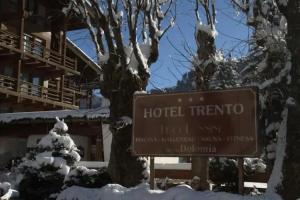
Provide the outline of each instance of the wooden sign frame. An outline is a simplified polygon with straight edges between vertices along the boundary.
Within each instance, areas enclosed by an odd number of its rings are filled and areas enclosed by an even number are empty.
[[[183,93],[160,94],[142,95],[139,94],[134,96],[133,118],[133,133],[132,142],[134,155],[155,157],[164,156],[221,156],[244,157],[252,157],[258,155],[258,123],[257,119],[258,113],[258,96],[257,89],[252,87],[246,87],[232,89]],[[206,126],[209,135],[212,135],[219,131],[220,134],[226,135],[226,140],[231,146],[219,151],[214,151],[206,147],[199,147],[200,145],[208,143],[213,147],[218,148],[222,146],[213,146],[214,142],[221,144],[223,139],[221,137],[209,136],[200,139],[195,136],[180,138],[180,134],[186,132],[189,136],[189,131],[195,134],[195,130],[192,130],[189,120],[194,124],[206,123],[211,125],[220,124],[220,130],[213,126]],[[237,125],[239,130],[232,131],[235,135],[230,136],[230,131],[225,130],[227,125],[232,128]],[[189,127],[187,132],[181,124],[185,122]],[[171,145],[169,152],[163,149]],[[162,135],[168,135],[167,140],[162,137]],[[228,116],[233,113],[241,116]],[[202,141],[194,144],[192,140]],[[169,129],[164,130],[162,123]],[[232,147],[233,144],[237,145],[241,141],[238,147]],[[243,128],[247,133],[241,133]],[[251,117],[252,122],[249,126],[249,121]],[[177,130],[171,128],[176,125]],[[181,147],[174,147],[177,145],[181,145]],[[175,150],[177,148],[181,148],[179,151]],[[194,116],[186,117],[189,114]],[[200,152],[194,150],[197,148]],[[206,132],[201,129],[202,133]],[[200,114],[207,114],[205,116]],[[203,128],[202,125],[198,127]],[[186,142],[185,146],[182,145]]]

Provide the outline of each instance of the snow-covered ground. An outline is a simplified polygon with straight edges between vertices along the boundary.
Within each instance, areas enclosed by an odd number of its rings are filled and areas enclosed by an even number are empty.
[[[84,188],[76,186],[71,187],[65,190],[58,196],[57,200],[74,200],[72,199],[81,200],[276,200],[280,199],[276,194],[272,193],[267,193],[263,195],[257,196],[245,196],[227,193],[221,192],[217,193],[209,191],[194,191],[190,186],[186,185],[182,185],[168,189],[167,191],[157,190],[150,190],[148,184],[141,184],[136,187],[130,188],[125,188],[120,185],[116,184],[110,184],[105,186],[100,189],[92,189]]]

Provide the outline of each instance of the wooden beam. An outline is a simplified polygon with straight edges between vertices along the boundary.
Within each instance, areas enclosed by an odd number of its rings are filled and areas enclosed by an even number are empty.
[[[47,63],[42,62],[38,62],[34,61],[36,62],[28,62],[23,64],[29,67],[38,68],[45,68],[50,67],[45,64]]]
[[[11,51],[2,51],[1,49],[0,53],[0,57],[6,59],[4,58],[9,58],[16,57],[17,54]]]

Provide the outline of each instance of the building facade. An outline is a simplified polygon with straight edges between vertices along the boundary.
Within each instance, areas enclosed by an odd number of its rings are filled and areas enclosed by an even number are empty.
[[[61,110],[76,110],[82,107],[88,109],[93,105],[93,91],[99,87],[101,68],[73,43],[67,37],[67,32],[85,28],[84,23],[74,15],[65,15],[63,7],[67,5],[68,0],[0,0],[0,106],[1,120],[11,116],[25,116],[23,120],[0,123],[0,167],[3,167],[8,160],[25,154],[24,149],[30,147],[43,135],[47,134],[52,127],[56,116],[68,111]],[[68,116],[66,120],[70,128],[71,137],[81,143],[77,146],[82,147],[83,159],[88,160],[103,160],[104,158],[102,146],[103,142],[101,117],[90,119],[82,116],[73,120],[72,114],[67,114],[64,118]],[[27,115],[31,116],[31,115],[41,116],[27,121]],[[91,112],[87,110],[82,112]]]
[[[80,20],[74,16],[66,16],[62,11],[66,2],[59,0],[0,0],[0,112],[12,112],[35,111],[59,109],[75,109],[79,108],[80,99],[91,96],[91,92],[84,85],[99,79],[100,75],[100,67],[92,61],[73,43],[67,39],[67,32],[85,27]]]

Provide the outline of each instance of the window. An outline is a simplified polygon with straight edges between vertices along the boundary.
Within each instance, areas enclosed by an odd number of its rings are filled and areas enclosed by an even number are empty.
[[[24,37],[24,51],[26,52],[30,52],[31,50],[30,36],[25,34]]]
[[[31,90],[31,94],[35,96],[40,96],[40,85],[41,81],[40,77],[33,77],[32,80],[32,85],[33,83]]]
[[[38,38],[34,38],[34,45],[32,51],[33,51],[32,53],[39,56],[43,56],[43,51],[44,41]]]
[[[46,46],[46,41],[35,36],[30,36],[32,35],[25,34],[24,37],[24,51],[32,54],[37,55],[42,57],[43,55],[44,49],[45,44]]]
[[[6,77],[12,77],[13,75],[13,68],[9,65],[5,64],[0,73],[5,77],[0,77],[0,87],[5,87],[7,89],[13,89],[13,82],[8,80],[9,79],[3,78]]]
[[[10,76],[10,78],[13,74],[13,68],[11,66],[7,65],[4,67],[4,75],[6,76]]]
[[[27,94],[29,89],[28,81],[29,79],[29,74],[27,72],[23,72],[21,75],[21,81],[22,79],[21,84],[21,93],[23,93]]]

